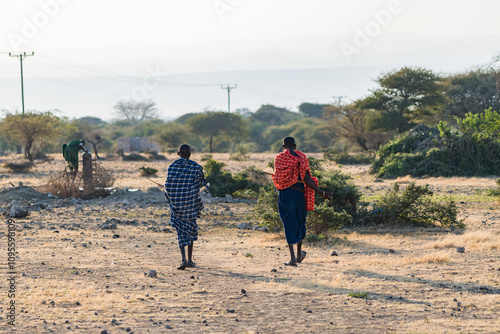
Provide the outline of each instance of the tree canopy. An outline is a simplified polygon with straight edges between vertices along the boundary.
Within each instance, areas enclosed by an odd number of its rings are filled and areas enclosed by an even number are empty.
[[[201,113],[192,117],[187,120],[187,124],[192,130],[192,132],[205,137],[208,137],[209,143],[209,152],[213,153],[213,138],[219,136],[228,139],[236,139],[236,141],[240,141],[246,137],[246,127],[241,116],[242,115],[219,111],[217,112],[209,112]]]
[[[480,69],[452,75],[446,78],[447,82],[446,91],[449,101],[446,107],[443,111],[443,115],[445,119],[456,117],[464,118],[467,113],[478,114],[491,107],[495,110],[500,110],[500,93],[497,89],[497,82],[495,78],[495,72],[491,70],[484,70]]]
[[[443,105],[445,101],[445,97],[442,92],[443,88],[440,77],[429,70],[421,68],[416,68],[404,67],[399,70],[390,72],[383,75],[376,80],[380,87],[369,96],[364,99],[357,102],[357,107],[364,109],[370,109],[375,111],[367,121],[368,128],[372,130],[393,131],[398,133],[402,133],[410,129],[416,124],[425,122],[426,118],[435,114],[439,107]]]
[[[302,118],[303,117],[299,114],[291,111],[285,108],[277,107],[273,105],[262,105],[256,112],[249,117],[249,122],[262,122],[268,125],[283,125],[295,120]]]
[[[151,100],[138,101],[130,100],[129,101],[121,100],[114,106],[115,112],[119,117],[124,118],[129,121],[136,125],[143,121],[152,119],[157,118],[159,114],[156,103]]]
[[[29,161],[33,163],[32,147],[37,144],[40,147],[44,145],[46,140],[57,134],[61,120],[50,112],[44,112],[28,111],[24,113],[15,112],[7,114],[0,124],[0,131],[6,135],[13,141],[19,144],[23,144],[25,148],[25,154]]]
[[[455,74],[439,75],[430,70],[417,67],[405,67],[381,74],[377,79],[377,87],[366,97],[346,105],[334,103],[329,105],[303,101],[298,107],[299,112],[291,111],[287,107],[264,104],[254,112],[246,108],[241,108],[232,113],[205,110],[200,113],[188,113],[172,121],[161,120],[155,103],[150,100],[140,102],[132,101],[120,101],[113,107],[119,118],[107,123],[96,117],[84,117],[77,119],[60,118],[56,133],[51,129],[51,137],[38,136],[36,140],[13,138],[13,131],[8,124],[11,119],[0,120],[5,130],[0,132],[0,150],[4,152],[13,151],[21,153],[24,146],[26,155],[35,156],[33,146],[42,153],[59,152],[62,144],[74,139],[84,138],[96,154],[98,150],[110,153],[116,150],[118,137],[152,137],[164,150],[171,151],[183,143],[189,143],[196,151],[233,152],[240,147],[251,148],[254,152],[280,151],[282,138],[290,135],[296,137],[300,149],[308,152],[335,151],[340,147],[355,151],[377,150],[395,136],[408,130],[419,124],[434,126],[440,121],[446,121],[459,130],[465,125],[478,136],[481,131],[486,132],[495,129],[491,123],[493,112],[486,112],[483,116],[472,117],[491,107],[495,110],[500,110],[500,74],[490,66]],[[467,124],[460,121],[467,118]],[[332,94],[341,94],[333,90]]]
[[[370,115],[370,111],[359,108],[354,104],[344,105],[346,106],[333,105],[325,108],[325,118],[335,130],[338,136],[345,139],[350,143],[358,146],[361,150],[366,151],[370,149],[378,149],[379,146],[386,141],[387,135],[380,131],[370,131],[367,127],[367,119]]]
[[[306,117],[321,118],[323,117],[323,113],[325,108],[331,106],[327,104],[326,104],[304,103],[301,103],[298,108],[300,112],[306,116]]]

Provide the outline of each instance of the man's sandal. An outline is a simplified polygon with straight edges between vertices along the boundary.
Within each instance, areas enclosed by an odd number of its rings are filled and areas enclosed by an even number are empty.
[[[179,270],[183,270],[188,267],[188,262],[185,261],[181,263],[177,268]]]
[[[297,266],[297,260],[291,260],[288,262],[284,263],[285,266]]]
[[[196,263],[192,261],[188,261],[186,265],[188,267],[195,267],[196,265]]]

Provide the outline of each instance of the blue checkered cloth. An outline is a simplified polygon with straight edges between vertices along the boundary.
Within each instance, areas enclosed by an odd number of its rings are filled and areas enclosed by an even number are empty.
[[[198,227],[196,221],[204,207],[200,195],[199,191],[202,186],[209,187],[204,175],[202,166],[191,160],[183,158],[179,158],[168,167],[167,178],[165,184],[165,196],[171,212],[171,224],[177,231],[179,247],[190,245],[192,241],[196,241],[198,236]]]

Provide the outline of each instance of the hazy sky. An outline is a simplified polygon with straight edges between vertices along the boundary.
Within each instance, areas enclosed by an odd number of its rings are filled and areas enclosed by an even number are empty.
[[[239,70],[267,70],[289,68],[335,67],[398,64],[421,65],[443,63],[444,69],[451,62],[472,66],[487,62],[496,52],[500,52],[500,1],[496,0],[301,0],[191,0],[187,1],[155,0],[130,1],[126,0],[0,0],[0,79],[19,77],[18,64],[7,52],[35,51],[35,56],[26,60],[26,78],[44,78],[99,75],[122,75],[147,76],[148,71],[175,73]],[[430,56],[428,51],[418,52],[426,47],[438,49],[448,37],[450,43],[469,43],[453,57],[446,53],[446,47]],[[101,110],[108,110],[121,94],[109,87],[86,87],[102,91],[106,88],[116,95],[112,98],[98,100],[106,105]],[[21,103],[11,101],[12,93],[0,97],[0,109],[14,109]],[[35,108],[46,108],[50,105],[47,101],[31,100]],[[170,113],[177,114],[193,111],[194,105]],[[66,81],[68,87],[82,84]],[[11,85],[5,81],[0,85]],[[418,45],[417,51],[411,45]],[[410,42],[407,36],[413,36]]]
[[[187,1],[155,0],[128,1],[124,0],[40,0],[36,1],[2,0],[0,4],[0,25],[2,32],[2,48],[6,51],[12,49],[5,33],[21,33],[25,18],[39,26],[39,32],[29,39],[28,49],[43,47],[76,47],[85,55],[85,48],[131,46],[167,46],[217,41],[230,41],[246,39],[279,39],[307,35],[349,35],[356,26],[361,27],[372,19],[371,11],[378,12],[389,7],[393,3],[399,3],[400,11],[382,33],[404,32],[427,35],[473,35],[496,34],[500,33],[500,2],[495,0],[395,0],[194,0]],[[45,21],[41,12],[49,12],[49,18]]]

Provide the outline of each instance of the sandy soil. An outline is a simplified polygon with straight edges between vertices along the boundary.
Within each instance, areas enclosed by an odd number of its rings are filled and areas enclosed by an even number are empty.
[[[498,205],[495,198],[486,196],[484,190],[495,186],[496,178],[444,178],[377,180],[367,173],[368,166],[341,166],[343,171],[351,174],[368,200],[383,193],[396,181],[404,186],[410,182],[429,185],[440,198],[451,197],[459,203],[461,218],[465,219],[467,229],[417,228],[385,228],[345,229],[335,232],[327,242],[304,244],[308,255],[304,262],[293,268],[282,266],[288,259],[288,250],[283,235],[236,228],[240,222],[259,223],[253,215],[253,202],[204,197],[206,209],[200,222],[200,239],[195,244],[194,259],[198,267],[181,271],[175,270],[180,261],[175,232],[169,227],[169,212],[156,185],[139,176],[139,167],[147,166],[159,169],[157,182],[163,183],[168,165],[176,156],[167,154],[167,162],[133,162],[103,161],[103,166],[114,171],[117,178],[115,188],[133,190],[90,201],[54,199],[19,185],[38,187],[65,168],[65,163],[56,155],[53,162],[37,165],[31,174],[13,174],[0,168],[0,211],[8,211],[14,203],[30,210],[30,217],[15,220],[17,228],[16,240],[16,328],[18,333],[101,333],[104,329],[109,333],[129,332],[138,333],[481,333],[500,333],[500,231]],[[0,232],[0,250],[2,254],[0,294],[0,332],[10,331],[6,316],[9,303],[7,278],[7,223]],[[236,172],[252,165],[264,169],[274,154],[252,155],[249,161],[237,162],[228,160],[228,154],[214,154],[214,159],[227,162],[229,171]],[[9,161],[20,161],[20,157],[0,157],[0,166]],[[104,223],[116,223],[116,229],[102,229]],[[150,270],[157,270],[157,277],[146,277]],[[465,253],[458,253],[456,247],[465,247]],[[202,156],[196,153],[193,158],[199,162]]]

